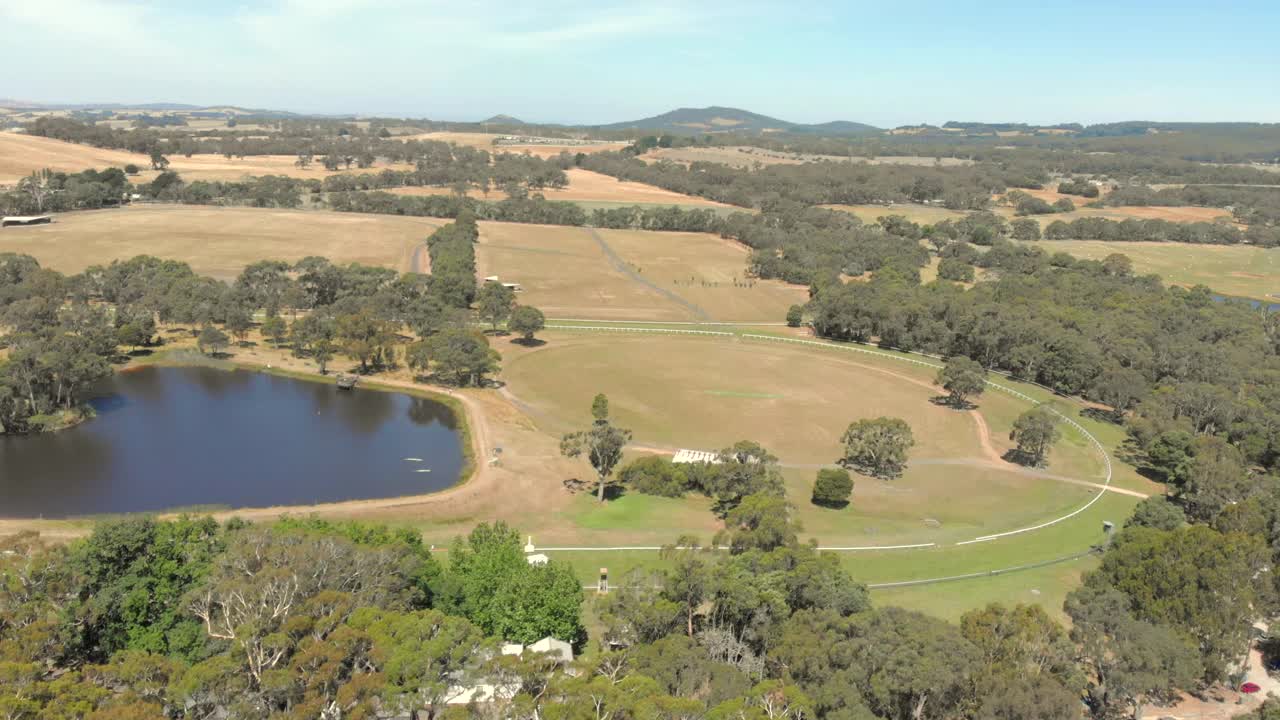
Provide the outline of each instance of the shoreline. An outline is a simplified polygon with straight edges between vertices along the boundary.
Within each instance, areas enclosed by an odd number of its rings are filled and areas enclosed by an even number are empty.
[[[231,518],[256,519],[284,516],[289,514],[334,513],[377,508],[396,508],[440,502],[468,488],[485,475],[481,458],[488,457],[489,449],[481,410],[475,401],[457,390],[435,386],[425,387],[388,378],[368,380],[361,376],[361,385],[375,392],[391,392],[428,399],[446,406],[455,415],[463,460],[457,481],[447,487],[428,493],[372,498],[361,498],[323,503],[256,507],[252,506],[204,511],[179,508],[93,515],[79,515],[55,519],[36,517],[12,517],[0,515],[0,535],[5,534],[7,525],[17,525],[15,532],[32,525],[51,523],[76,525],[86,523],[93,524],[108,518],[151,516],[161,519],[172,519],[185,514],[208,516],[221,522]],[[227,371],[244,370],[309,382],[332,383],[333,373],[322,375],[317,371],[298,367],[283,367],[268,363],[203,356],[188,347],[180,346],[157,351],[141,358],[132,358],[127,365],[114,369],[115,373],[134,372],[147,367],[207,367]],[[79,534],[50,532],[50,535]]]

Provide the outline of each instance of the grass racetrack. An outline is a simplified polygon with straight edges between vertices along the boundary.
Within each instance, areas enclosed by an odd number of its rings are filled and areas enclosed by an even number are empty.
[[[931,375],[891,361],[845,356],[816,349],[719,338],[656,336],[607,337],[558,333],[544,348],[508,355],[504,375],[508,391],[542,431],[553,435],[588,424],[591,399],[597,391],[608,394],[615,422],[634,431],[634,451],[668,451],[683,447],[713,451],[742,439],[756,440],[781,458],[790,496],[806,533],[827,546],[877,546],[934,542],[947,543],[1022,527],[1065,514],[1087,502],[1098,490],[1069,480],[1102,482],[1104,474],[1100,458],[1072,431],[1052,453],[1047,478],[998,459],[1009,446],[1007,431],[1027,403],[993,390],[980,397],[978,412],[958,411],[929,401],[940,392],[930,386]],[[819,508],[808,501],[815,470],[834,464],[840,453],[840,436],[851,421],[882,415],[901,417],[912,426],[916,439],[905,475],[892,481],[857,476],[852,505],[842,510]],[[654,529],[652,545],[671,541],[676,531],[707,527],[705,501],[660,499],[628,495],[605,509],[584,501],[569,520],[589,529],[620,525],[630,530]]]

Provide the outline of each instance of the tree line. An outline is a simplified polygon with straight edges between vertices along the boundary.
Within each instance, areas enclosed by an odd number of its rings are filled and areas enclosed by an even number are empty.
[[[420,377],[458,385],[480,385],[497,370],[500,357],[485,335],[471,326],[472,316],[531,340],[546,322],[538,309],[519,305],[511,290],[493,282],[476,288],[474,246],[477,234],[474,218],[467,215],[435,232],[427,241],[433,274],[399,274],[389,269],[356,264],[338,266],[321,257],[307,257],[295,263],[266,260],[251,264],[230,284],[196,274],[184,263],[145,256],[90,267],[71,278],[43,268],[30,256],[0,253],[0,344],[9,351],[0,360],[0,433],[21,433],[61,427],[87,411],[82,402],[94,384],[111,374],[111,363],[126,349],[150,348],[160,343],[160,324],[188,325],[202,351],[218,353],[245,339],[256,325],[277,347],[288,341],[295,356],[311,359],[323,373],[338,353],[358,364],[362,373],[406,365]],[[260,310],[267,318],[258,324],[253,315]]]
[[[184,517],[166,522],[143,518],[99,523],[88,538],[53,546],[28,533],[3,540],[0,566],[0,706],[9,718],[313,718],[386,716],[552,718],[731,718],[1067,720],[1142,716],[1147,705],[1205,685],[1236,669],[1247,644],[1249,622],[1274,599],[1259,542],[1246,534],[1183,521],[1175,501],[1147,500],[1105,551],[1100,565],[1066,601],[1069,630],[1039,606],[994,604],[964,613],[957,625],[896,607],[877,607],[836,556],[801,540],[783,497],[752,493],[727,514],[726,529],[711,543],[684,536],[662,549],[660,569],[610,579],[610,593],[594,601],[598,630],[585,631],[582,580],[556,558],[541,566],[526,562],[519,532],[501,523],[481,523],[438,556],[412,531],[350,521],[290,517],[267,525]],[[569,664],[530,652],[506,656],[502,643],[529,643],[548,635],[593,651]],[[490,700],[451,706],[464,691],[481,685],[499,689]]]

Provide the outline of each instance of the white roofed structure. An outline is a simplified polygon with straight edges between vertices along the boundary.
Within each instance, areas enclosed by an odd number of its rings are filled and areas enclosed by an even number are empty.
[[[672,462],[678,464],[706,463],[713,464],[720,464],[719,453],[713,452],[685,449],[679,449],[673,457]]]

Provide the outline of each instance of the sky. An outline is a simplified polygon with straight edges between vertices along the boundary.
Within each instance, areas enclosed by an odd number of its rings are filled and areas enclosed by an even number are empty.
[[[680,107],[729,105],[795,122],[858,121],[884,127],[955,120],[1044,123],[1134,120],[1280,122],[1280,2],[1083,0],[1056,2],[909,2],[717,0],[535,0],[528,2],[485,0],[5,0],[1,3],[0,98],[42,102],[175,102],[288,110],[296,112],[395,116],[467,121],[504,113],[532,122],[605,123],[637,119]]]

